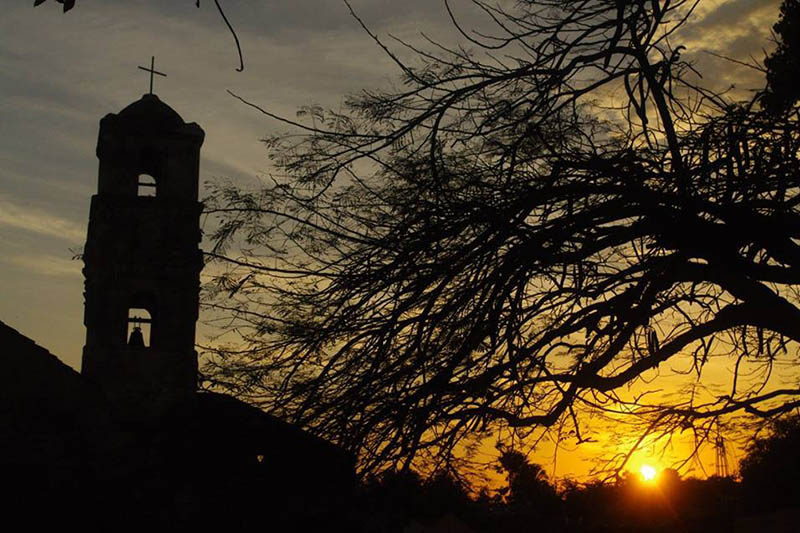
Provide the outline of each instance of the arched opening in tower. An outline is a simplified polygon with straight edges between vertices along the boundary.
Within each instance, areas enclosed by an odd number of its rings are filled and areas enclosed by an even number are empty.
[[[132,308],[128,309],[127,330],[126,336],[127,344],[130,348],[148,348],[151,344],[151,336],[152,318],[149,312],[143,308]]]
[[[148,174],[139,174],[138,181],[137,196],[142,197],[155,197],[157,193],[157,186],[156,181],[154,177]]]

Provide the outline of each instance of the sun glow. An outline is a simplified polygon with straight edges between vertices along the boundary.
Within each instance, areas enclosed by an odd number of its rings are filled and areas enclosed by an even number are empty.
[[[640,473],[644,481],[651,482],[655,480],[657,474],[657,470],[654,467],[647,464],[643,464],[640,469]]]

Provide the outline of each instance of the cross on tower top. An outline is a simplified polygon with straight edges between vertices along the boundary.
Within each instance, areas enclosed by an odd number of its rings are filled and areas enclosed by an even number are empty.
[[[150,73],[150,79],[149,94],[153,94],[153,75],[155,74],[160,75],[165,77],[168,76],[164,73],[154,70],[154,56],[151,56],[151,65],[149,69],[145,67],[140,66],[136,67]]]

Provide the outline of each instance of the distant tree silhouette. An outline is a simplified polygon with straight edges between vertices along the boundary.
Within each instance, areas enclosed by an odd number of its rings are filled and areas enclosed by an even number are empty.
[[[372,34],[402,71],[402,87],[350,96],[343,111],[301,108],[312,126],[281,118],[300,130],[264,139],[277,171],[272,185],[251,191],[218,181],[205,206],[215,224],[208,259],[219,263],[205,294],[206,315],[217,319],[226,335],[208,350],[207,381],[268,408],[360,453],[362,470],[415,461],[436,465],[455,449],[501,432],[527,439],[531,429],[566,421],[581,440],[581,409],[617,409],[646,421],[648,431],[695,429],[706,436],[715,418],[740,412],[770,418],[800,406],[800,388],[763,388],[775,363],[797,363],[800,315],[797,288],[800,277],[800,174],[797,112],[772,114],[761,109],[758,96],[743,102],[709,89],[682,57],[678,34],[695,4],[689,0],[521,1],[510,11],[475,2],[496,24],[496,35],[462,31],[473,51],[434,45],[435,52],[414,49],[416,64],[401,59]],[[689,370],[702,385],[710,359],[724,360],[734,378],[725,393],[624,399],[618,391],[668,367]]]
[[[488,507],[482,508],[468,496],[463,485],[450,475],[441,473],[425,478],[412,471],[387,470],[378,475],[370,476],[364,481],[360,504],[361,513],[359,522],[365,532],[405,531],[408,524],[415,522],[421,524],[435,524],[447,515],[455,516],[467,521],[480,523],[490,511]]]
[[[495,467],[507,475],[508,485],[492,496],[486,486],[476,498],[468,496],[462,484],[449,475],[438,474],[425,478],[411,471],[387,470],[378,475],[368,475],[362,485],[356,522],[364,532],[423,531],[451,531],[437,526],[446,522],[464,524],[469,532],[578,531],[731,531],[745,509],[741,502],[739,486],[732,478],[684,479],[675,470],[664,469],[656,483],[645,482],[636,474],[625,472],[610,482],[591,481],[586,483],[565,480],[559,493],[549,484],[542,468],[531,462],[520,451],[503,449]]]
[[[800,0],[784,0],[781,6],[779,20],[773,28],[778,39],[777,48],[765,61],[765,66],[767,70],[767,86],[763,95],[764,106],[773,113],[785,112],[791,109],[800,97],[800,89],[797,82],[797,74],[800,68]]]
[[[529,531],[531,523],[536,522],[541,529],[550,529],[561,522],[561,500],[542,466],[528,461],[527,457],[521,452],[511,449],[503,449],[498,459],[498,471],[506,473],[507,486],[498,491],[501,497],[499,506],[493,508],[497,520],[495,529],[499,531]]]
[[[510,449],[502,451],[498,460],[499,464],[499,470],[506,474],[508,485],[502,492],[505,502],[514,509],[540,512],[548,507],[552,508],[557,497],[555,489],[549,482],[548,476],[541,465],[529,462],[524,454],[515,450]]]
[[[644,483],[638,475],[626,472],[613,482],[591,481],[587,483],[568,482],[562,492],[567,529],[573,531],[731,531],[737,517],[741,515],[736,482],[732,478],[684,479],[674,470],[667,469],[662,471],[656,483]]]
[[[770,435],[755,439],[747,449],[747,455],[740,461],[740,471],[746,504],[756,509],[774,509],[787,506],[800,506],[800,454],[800,416],[796,416],[776,421],[770,425]]]

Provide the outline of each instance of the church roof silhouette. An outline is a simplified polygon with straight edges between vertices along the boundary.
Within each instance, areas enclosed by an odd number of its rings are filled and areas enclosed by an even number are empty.
[[[207,528],[215,526],[227,531],[273,524],[277,531],[308,531],[345,521],[355,481],[352,457],[338,447],[232,397],[212,392],[198,392],[194,399],[153,420],[132,420],[118,414],[97,387],[37,343],[0,321],[0,436],[0,471],[3,477],[4,519],[11,524],[15,515],[34,529],[74,523],[89,526],[89,530],[131,529],[162,524]]]

